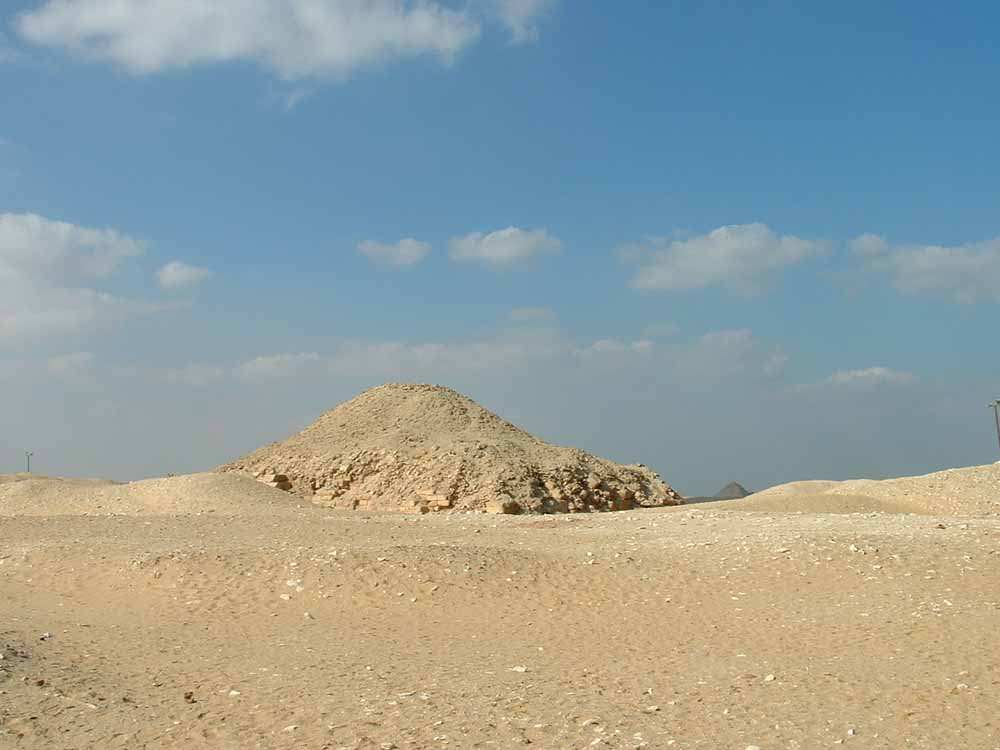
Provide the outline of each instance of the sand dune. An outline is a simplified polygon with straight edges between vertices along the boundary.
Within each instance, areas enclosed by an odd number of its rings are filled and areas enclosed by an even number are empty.
[[[937,515],[987,515],[1000,513],[1000,463],[987,465],[949,469],[924,475],[882,480],[812,481],[795,482],[776,486],[738,502],[745,509],[822,511],[833,508],[859,507],[888,512],[904,512]]]
[[[0,476],[0,516],[115,515],[264,512],[269,508],[292,505],[299,499],[242,476],[204,473],[123,483],[100,480],[86,480],[19,475]]]
[[[915,513],[912,505],[860,495],[829,494],[810,492],[804,489],[793,492],[774,494],[761,493],[742,499],[714,502],[711,508],[721,510],[749,511],[778,513],[803,513],[842,514],[879,512],[884,513]]]

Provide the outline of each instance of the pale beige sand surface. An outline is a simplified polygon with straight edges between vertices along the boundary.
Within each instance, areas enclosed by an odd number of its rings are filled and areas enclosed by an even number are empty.
[[[550,517],[437,514],[422,516],[332,511],[254,483],[224,486],[200,475],[116,487],[31,489],[30,498],[1,496],[0,546],[0,747],[25,748],[691,748],[998,748],[1000,735],[1000,519],[862,513],[734,512],[717,505]]]
[[[95,480],[68,479],[17,475],[17,480],[4,481],[4,475],[0,475],[0,516],[36,515],[40,516],[138,514],[266,512],[272,506],[287,507],[290,500],[287,494],[243,476],[202,473],[124,483]]]
[[[949,469],[924,475],[881,480],[817,481],[794,482],[777,486],[751,496],[746,507],[754,507],[793,510],[796,503],[804,510],[855,506],[861,511],[866,503],[873,510],[883,509],[889,512],[903,512],[946,515],[988,515],[1000,513],[1000,463]]]
[[[861,495],[853,495],[814,493],[804,489],[794,493],[780,494],[771,494],[763,493],[742,499],[711,502],[712,509],[740,510],[785,513],[789,512],[834,514],[879,512],[884,513],[921,513],[922,511],[904,502],[880,499]]]

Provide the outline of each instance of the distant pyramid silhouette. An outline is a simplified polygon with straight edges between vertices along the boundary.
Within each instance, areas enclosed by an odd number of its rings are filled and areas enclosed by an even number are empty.
[[[737,482],[732,482],[728,484],[713,497],[721,500],[728,499],[742,499],[752,494]]]

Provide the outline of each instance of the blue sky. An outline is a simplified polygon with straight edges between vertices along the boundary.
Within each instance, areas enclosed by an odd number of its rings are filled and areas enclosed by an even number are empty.
[[[750,9],[727,3],[606,3],[560,0],[269,0],[218,0],[206,14],[179,3],[36,0],[5,5],[0,35],[0,376],[7,418],[0,423],[0,471],[18,469],[24,449],[35,449],[40,470],[130,477],[206,468],[302,426],[344,398],[385,380],[431,380],[456,387],[547,439],[654,466],[684,493],[708,492],[734,478],[756,487],[802,477],[886,476],[997,460],[986,401],[1000,396],[996,325],[1000,288],[1000,213],[996,30],[1000,12],[993,4],[773,3]]]

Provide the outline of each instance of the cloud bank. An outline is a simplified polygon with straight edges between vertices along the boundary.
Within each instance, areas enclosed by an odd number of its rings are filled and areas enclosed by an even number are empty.
[[[905,294],[928,296],[960,303],[1000,302],[1000,238],[970,244],[947,246],[933,244],[893,246],[882,236],[867,233],[854,239],[851,244],[854,254],[861,259],[867,272],[886,275],[895,289]]]
[[[515,43],[523,43],[535,41],[539,36],[539,20],[553,10],[557,4],[557,0],[495,0],[495,11],[498,17],[511,33],[512,39]]]
[[[475,262],[494,268],[503,268],[522,264],[542,254],[558,252],[563,243],[544,229],[526,230],[512,226],[507,228],[489,233],[476,232],[451,239],[449,245],[451,259],[458,262]]]
[[[357,248],[363,255],[380,264],[397,268],[404,268],[414,266],[423,260],[431,251],[430,244],[418,241],[412,238],[404,238],[393,244],[388,244],[367,240],[360,243]]]
[[[170,291],[182,290],[196,286],[211,276],[212,272],[206,268],[190,265],[180,261],[171,261],[157,271],[157,281],[161,288]]]
[[[680,291],[715,286],[726,286],[742,292],[758,291],[771,273],[818,256],[826,250],[826,244],[820,241],[803,239],[792,235],[779,235],[762,222],[751,224],[722,226],[706,234],[683,239],[654,239],[639,245],[623,246],[618,253],[623,257],[639,260],[640,266],[632,280],[632,287],[650,291]]]
[[[151,74],[221,63],[251,62],[286,80],[343,79],[359,71],[376,68],[394,61],[428,57],[448,63],[480,37],[484,20],[495,18],[507,27],[515,41],[527,41],[538,37],[538,20],[553,6],[549,0],[498,0],[493,13],[484,18],[468,9],[458,9],[434,0],[213,0],[209,2],[166,0],[50,0],[19,15],[13,25],[25,41],[65,50],[80,57],[113,63],[134,74]]]
[[[148,303],[121,298],[96,288],[95,284],[114,276],[125,260],[143,254],[144,247],[141,241],[113,230],[88,228],[31,214],[9,214],[0,214],[0,346],[32,341],[51,336],[79,333],[106,322],[131,316],[152,309]]]

